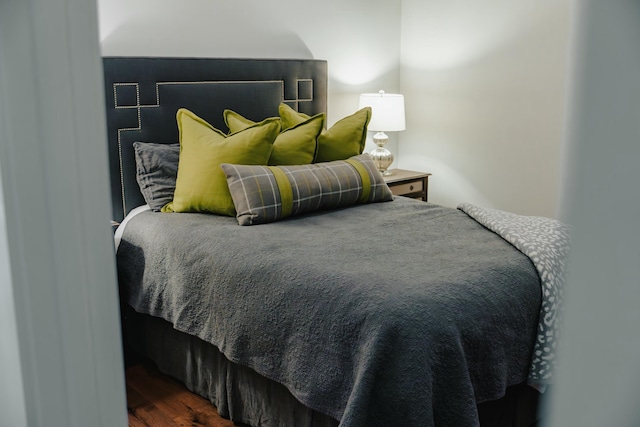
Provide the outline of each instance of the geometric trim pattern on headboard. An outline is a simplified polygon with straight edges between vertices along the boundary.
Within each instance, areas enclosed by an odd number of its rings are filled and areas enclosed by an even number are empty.
[[[310,115],[326,111],[327,67],[326,61],[316,60],[288,60],[205,58],[152,58],[106,57],[104,61],[107,120],[113,213],[113,220],[120,221],[131,209],[145,203],[135,178],[135,158],[132,143],[139,141],[162,143],[173,143],[179,141],[175,115],[178,108],[188,108],[219,129],[226,131],[222,113],[226,109],[231,109],[255,121],[277,115],[277,106],[283,101],[295,109]]]

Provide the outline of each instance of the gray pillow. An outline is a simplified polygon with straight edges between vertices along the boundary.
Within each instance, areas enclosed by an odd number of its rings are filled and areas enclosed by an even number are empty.
[[[179,143],[165,144],[142,142],[134,142],[133,147],[134,147],[136,163],[136,178],[145,201],[153,211],[160,211],[163,206],[172,201],[175,190],[180,148]]]
[[[344,160],[296,166],[265,166],[222,164],[237,214],[237,220],[240,225],[251,225],[272,222],[286,217],[319,210],[341,208],[361,203],[391,201],[393,197],[382,176],[367,153]]]

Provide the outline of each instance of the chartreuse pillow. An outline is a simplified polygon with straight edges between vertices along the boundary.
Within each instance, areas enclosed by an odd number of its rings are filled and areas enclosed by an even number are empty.
[[[223,111],[223,116],[225,123],[229,129],[229,134],[231,134],[247,128],[256,124],[256,122],[246,118],[238,113],[227,109]],[[271,119],[279,119],[278,117],[268,118]]]
[[[271,222],[288,217],[318,210],[339,208],[358,204],[393,200],[393,196],[380,173],[367,153],[346,160],[305,165],[275,166],[253,166],[234,164],[222,164],[237,213],[236,217],[240,225],[251,225]]]
[[[201,212],[232,216],[236,214],[224,173],[219,166],[224,163],[235,163],[251,165],[267,164],[272,150],[272,145],[280,129],[280,123],[275,120],[267,120],[249,127],[232,135],[226,135],[192,112],[186,109],[179,109],[176,116],[179,131],[180,151],[176,184],[173,200],[162,208],[162,212]]]
[[[364,149],[367,135],[367,127],[371,118],[371,107],[364,107],[353,114],[342,119],[335,123],[331,128],[322,131],[318,138],[318,152],[316,156],[315,162],[324,162],[338,160],[342,160],[362,153]],[[283,130],[300,123],[310,116],[294,110],[285,103],[279,104],[279,114],[282,121]]]
[[[312,117],[308,117],[302,120],[278,134],[274,142],[272,152],[268,164],[271,165],[295,165],[308,164],[313,162],[316,156],[317,148],[317,139],[324,126],[324,114],[319,114]],[[223,114],[225,122],[229,128],[229,134],[244,130],[256,123],[231,110],[225,110]]]

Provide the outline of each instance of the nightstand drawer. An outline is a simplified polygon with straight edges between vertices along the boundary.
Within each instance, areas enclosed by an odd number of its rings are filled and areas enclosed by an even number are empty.
[[[431,175],[430,173],[425,173],[399,169],[393,169],[390,174],[382,176],[390,189],[393,195],[409,197],[422,200],[426,202],[428,199],[428,180]]]
[[[410,193],[419,192],[423,191],[423,180],[415,180],[417,181],[390,186],[391,191],[395,195],[405,195]]]

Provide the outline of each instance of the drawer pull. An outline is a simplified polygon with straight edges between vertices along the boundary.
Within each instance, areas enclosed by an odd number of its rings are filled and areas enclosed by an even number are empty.
[[[409,187],[412,192],[414,190],[414,186],[413,185],[409,185],[411,186]]]

